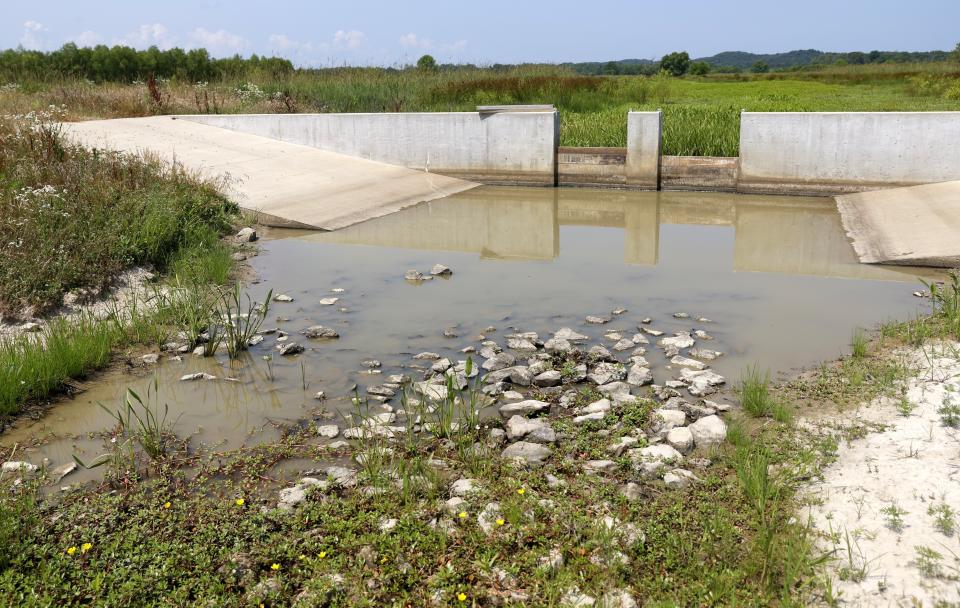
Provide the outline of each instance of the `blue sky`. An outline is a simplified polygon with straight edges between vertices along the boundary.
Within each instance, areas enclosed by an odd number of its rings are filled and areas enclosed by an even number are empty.
[[[659,57],[673,50],[686,50],[696,57],[727,50],[771,52],[805,48],[840,51],[952,49],[960,39],[960,0],[812,0],[784,2],[751,0],[621,1],[597,0],[534,2],[528,0],[467,2],[457,0],[408,2],[359,0],[324,1],[174,0],[155,1],[127,0],[0,0],[4,17],[0,22],[0,48],[22,46],[50,51],[71,40],[83,46],[97,44],[125,44],[140,48],[151,46],[207,47],[216,55],[263,53],[283,55],[302,65],[380,64],[393,65],[415,61],[424,52],[443,60],[482,63],[533,61],[557,62]]]

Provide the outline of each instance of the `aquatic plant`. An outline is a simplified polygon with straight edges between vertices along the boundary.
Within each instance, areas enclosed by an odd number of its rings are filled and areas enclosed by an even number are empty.
[[[273,293],[272,288],[267,294],[263,303],[259,304],[254,302],[248,294],[244,294],[239,281],[233,288],[222,294],[220,314],[223,331],[223,338],[230,358],[235,359],[248,349],[250,341],[259,330],[268,312]],[[243,306],[243,297],[246,297],[246,307]]]

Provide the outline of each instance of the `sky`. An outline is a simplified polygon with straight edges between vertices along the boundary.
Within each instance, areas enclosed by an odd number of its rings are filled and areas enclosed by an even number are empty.
[[[951,50],[960,42],[960,0],[791,0],[687,0],[683,2],[593,0],[536,2],[529,0],[466,2],[455,0],[386,1],[226,0],[0,0],[0,48],[56,49],[69,40],[81,46],[124,44],[138,48],[205,47],[216,56],[253,53],[283,56],[305,66],[368,65],[404,65],[429,52],[442,62],[494,63],[592,61],[632,58],[656,59],[671,51],[686,50],[695,58],[730,50],[764,53],[813,48],[826,51],[881,50]]]

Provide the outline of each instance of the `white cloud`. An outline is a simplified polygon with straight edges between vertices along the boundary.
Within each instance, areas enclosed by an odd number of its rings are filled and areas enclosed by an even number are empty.
[[[365,39],[365,34],[362,32],[354,30],[347,31],[339,30],[334,34],[334,46],[344,46],[350,49],[357,49],[362,45]]]
[[[428,49],[432,47],[432,41],[427,38],[422,38],[413,32],[400,36],[399,42],[402,47],[407,48]]]
[[[158,23],[141,25],[137,30],[128,34],[122,38],[115,40],[114,43],[142,49],[152,46],[156,46],[162,50],[170,49],[176,45],[176,37],[171,34],[165,25]]]
[[[462,39],[450,44],[444,45],[444,50],[451,51],[456,51],[465,49],[468,43],[467,40]]]
[[[203,28],[196,28],[187,36],[190,42],[190,46],[200,48],[205,48],[213,55],[236,54],[249,46],[248,41],[241,36],[234,34],[222,29],[215,31],[209,31]]]
[[[46,27],[41,23],[31,20],[27,20],[23,25],[24,30],[19,42],[25,49],[36,50],[41,49],[44,45],[43,32],[47,31]]]
[[[102,38],[100,34],[94,31],[86,30],[73,37],[73,42],[79,47],[93,47],[102,42]]]

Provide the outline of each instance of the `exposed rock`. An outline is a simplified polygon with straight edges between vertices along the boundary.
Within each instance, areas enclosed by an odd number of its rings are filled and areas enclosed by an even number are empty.
[[[613,362],[615,359],[608,349],[601,345],[595,345],[589,349],[587,355],[591,361],[600,361]]]
[[[590,413],[577,416],[572,419],[572,422],[577,425],[585,424],[592,421],[598,421],[603,420],[606,416],[606,412],[596,412],[594,413]]]
[[[462,497],[467,495],[476,491],[476,479],[460,478],[451,485],[450,490],[451,496],[458,496]]]
[[[614,471],[617,467],[616,461],[608,460],[590,460],[583,463],[583,468],[585,472],[592,473],[606,473]]]
[[[328,425],[321,425],[317,427],[317,435],[324,438],[328,438],[332,439],[337,437],[339,434],[339,427],[335,424],[330,424]]]
[[[608,413],[611,409],[611,403],[609,399],[601,399],[586,406],[580,410],[580,414],[603,413]]]
[[[67,462],[53,469],[49,472],[50,484],[57,484],[65,477],[76,470],[78,465],[74,462]]]
[[[486,359],[482,366],[486,371],[495,371],[500,370],[514,366],[516,362],[516,357],[510,353],[501,352],[495,354],[491,357]]]
[[[287,303],[295,301],[291,296],[284,294],[278,294],[273,297],[273,301],[283,303]]]
[[[561,385],[562,379],[561,372],[553,370],[548,370],[536,376],[533,380],[533,385],[540,387],[549,387]]]
[[[552,427],[543,419],[529,419],[519,415],[514,415],[506,422],[506,437],[512,441],[523,439],[529,442],[536,443],[554,443],[556,440],[556,434]]]
[[[672,488],[680,488],[685,487],[691,483],[699,480],[691,471],[684,469],[676,468],[664,474],[663,480],[666,486]]]
[[[630,436],[623,436],[616,442],[607,447],[606,451],[611,454],[617,457],[621,456],[625,450],[636,447],[640,444],[638,438]]]
[[[298,354],[304,352],[304,347],[295,342],[289,342],[279,347],[279,354],[282,356],[290,356]]]
[[[677,450],[666,444],[658,444],[642,448],[631,450],[630,455],[638,470],[646,476],[653,476],[658,474],[669,464],[681,462],[683,457]]]
[[[585,321],[590,324],[605,324],[611,321],[611,318],[607,316],[585,316]]]
[[[442,359],[438,360],[431,366],[431,370],[435,373],[442,374],[452,367],[452,363],[447,357]]]
[[[523,401],[505,404],[500,407],[499,411],[502,417],[507,418],[516,415],[526,415],[547,412],[550,408],[550,404],[546,402],[537,400],[525,400]]]
[[[381,532],[389,532],[395,529],[399,523],[399,520],[395,518],[382,519],[378,527]]]
[[[575,587],[568,590],[560,599],[560,605],[564,608],[584,608],[595,606],[596,598],[581,592],[578,588]]]
[[[341,466],[331,466],[326,469],[326,475],[337,484],[344,487],[350,487],[356,485],[357,474],[355,470]]]
[[[706,332],[702,330],[694,330],[694,336],[700,339],[706,341],[714,338]]]
[[[642,365],[639,363],[635,363],[628,372],[626,382],[631,385],[636,386],[642,386],[652,384],[654,378],[650,370],[646,365]]]
[[[611,341],[616,342],[623,339],[623,335],[619,332],[611,330],[604,334],[604,338]]]
[[[318,400],[322,400],[321,401],[326,399],[326,396],[325,391],[319,391],[314,395],[314,399]]]
[[[419,282],[433,279],[433,276],[425,276],[420,272],[416,270],[412,269],[405,272],[404,279],[408,281]]]
[[[562,550],[559,548],[552,548],[547,555],[543,556],[538,559],[538,568],[546,570],[556,570],[560,568],[564,565],[564,558]]]
[[[674,427],[667,432],[666,437],[666,442],[678,451],[683,454],[689,453],[694,447],[694,436],[688,427]]]
[[[303,335],[310,339],[320,339],[322,338],[331,339],[340,337],[337,331],[331,328],[321,325],[314,325],[303,330]]]
[[[681,370],[681,380],[689,385],[687,388],[691,395],[701,397],[712,393],[716,391],[716,387],[721,385],[726,382],[725,378],[709,370],[696,371],[685,368]]]
[[[553,334],[555,339],[570,341],[570,343],[577,343],[587,341],[590,337],[577,332],[571,328],[567,327],[563,327]]]
[[[571,342],[565,339],[557,338],[548,339],[544,345],[546,352],[553,354],[564,354],[572,351],[574,347]]]
[[[295,486],[281,490],[279,494],[278,509],[287,511],[292,509],[298,505],[306,499],[308,494],[315,489],[325,489],[329,486],[329,482],[309,477],[304,477]]]
[[[507,340],[507,347],[515,350],[532,351],[537,351],[537,346],[532,341],[520,338],[512,338]]]
[[[30,474],[34,473],[39,469],[36,465],[23,461],[5,461],[0,467],[0,471],[11,473],[21,473]]]
[[[654,433],[664,433],[673,428],[686,425],[686,414],[682,411],[670,409],[656,409],[651,417],[651,428]]]
[[[712,415],[699,419],[688,427],[692,434],[696,447],[702,447],[717,444],[725,440],[727,431],[727,427],[724,421],[716,415]]]
[[[159,355],[155,353],[144,355],[140,358],[144,364],[152,365],[158,363]]]
[[[633,349],[635,345],[633,341],[629,339],[620,339],[613,347],[614,350],[620,352]]]
[[[644,345],[649,344],[649,339],[641,333],[637,333],[632,336],[632,342],[636,345]]]
[[[480,528],[487,534],[491,533],[496,528],[496,520],[502,517],[501,511],[499,503],[495,502],[491,502],[484,506],[484,507],[477,516],[477,522]]]
[[[251,227],[244,227],[236,233],[235,237],[235,241],[243,243],[244,242],[253,242],[258,240],[258,235],[255,229]]]
[[[448,267],[441,264],[436,264],[430,269],[430,274],[434,276],[449,276],[453,274],[453,271]]]
[[[672,347],[679,349],[691,348],[695,344],[695,340],[686,332],[679,332],[672,337],[663,338],[658,341],[658,345],[663,348]]]
[[[656,337],[663,336],[664,332],[662,331],[646,327],[640,327],[641,331],[651,336]]]
[[[703,370],[707,368],[706,364],[698,360],[678,355],[672,357],[671,364],[696,370]]]
[[[204,372],[198,372],[196,373],[188,374],[181,376],[180,381],[212,380],[216,380],[218,377]]]
[[[633,501],[642,498],[644,495],[642,488],[639,484],[633,482],[629,482],[620,488],[620,493],[628,500]]]
[[[719,351],[701,348],[696,348],[689,352],[690,356],[706,361],[711,361],[717,359],[725,353]]]
[[[504,459],[515,460],[527,466],[533,467],[542,465],[546,459],[550,456],[552,450],[544,445],[525,441],[519,441],[507,447],[501,454]]]
[[[598,604],[598,608],[637,608],[638,603],[629,592],[621,589],[617,589],[605,593],[601,598]]]
[[[436,353],[432,352],[422,352],[412,357],[416,360],[435,360],[440,359],[440,355]]]
[[[515,391],[505,391],[501,396],[501,400],[505,403],[510,403],[524,400],[524,397],[522,393]]]
[[[257,334],[253,336],[249,339],[247,343],[249,347],[255,346],[263,342],[265,336]]]
[[[485,379],[485,383],[493,383],[508,380],[512,383],[521,386],[530,386],[532,382],[532,376],[527,367],[521,366],[514,366],[494,371],[488,374]]]
[[[596,365],[586,378],[599,386],[614,381],[625,380],[626,372],[623,365],[618,363],[601,362]]]
[[[617,308],[611,311],[611,315],[612,314],[616,316],[619,316],[629,311],[625,308],[620,307],[622,308]]]
[[[459,337],[459,336],[454,329],[448,328],[443,331],[443,335],[445,338],[449,338],[451,339]]]

